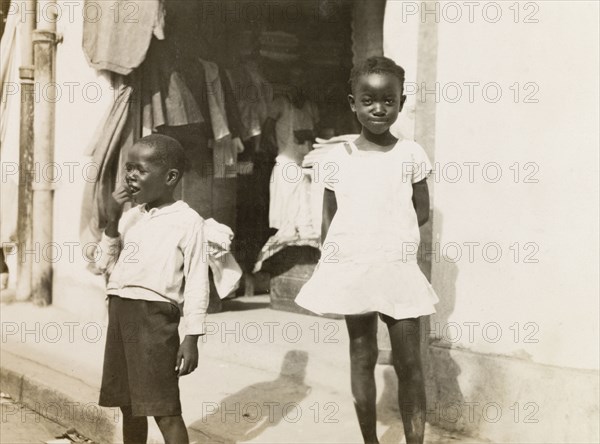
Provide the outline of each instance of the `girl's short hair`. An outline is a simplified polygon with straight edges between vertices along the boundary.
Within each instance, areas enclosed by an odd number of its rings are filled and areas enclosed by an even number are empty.
[[[359,78],[364,75],[373,74],[380,74],[384,73],[392,75],[398,78],[402,88],[404,87],[405,75],[404,69],[389,58],[381,56],[373,56],[357,64],[352,70],[350,76],[349,83],[352,91],[354,90]]]

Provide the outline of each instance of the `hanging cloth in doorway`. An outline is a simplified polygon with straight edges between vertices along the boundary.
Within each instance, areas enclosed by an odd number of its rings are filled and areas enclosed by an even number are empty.
[[[92,144],[86,154],[92,157],[92,161],[98,171],[94,181],[86,181],[83,197],[80,225],[80,237],[84,245],[99,242],[107,223],[106,204],[115,188],[120,153],[126,149],[124,145],[134,139],[127,136],[132,129],[132,125],[127,125],[134,87],[125,81],[125,77],[117,76],[113,84],[116,91],[115,101],[92,140]],[[92,258],[96,252],[91,249],[84,249],[84,253]]]
[[[164,39],[164,6],[162,0],[131,0],[99,1],[85,0],[84,7],[83,44],[83,49],[90,66],[98,70],[109,70],[119,74],[126,75],[130,73],[144,61],[153,35],[160,39]]]
[[[213,166],[215,178],[234,178],[237,174],[237,154],[243,150],[243,145],[239,138],[241,123],[234,99],[231,85],[226,77],[221,78],[218,64],[200,59],[204,70],[206,85],[206,95],[210,116],[213,138],[209,145],[213,152]]]
[[[247,66],[243,65],[230,70],[226,70],[227,77],[232,87],[234,97],[236,101],[241,123],[240,134],[242,140],[246,141],[251,138],[261,134],[261,128],[267,116],[267,106],[266,95],[267,83],[257,71],[250,72]]]
[[[213,138],[212,131],[212,127],[206,89],[205,71],[199,59],[193,58],[194,59],[181,57],[186,62],[178,64],[178,72],[181,74],[182,78],[189,89],[195,101],[199,108],[201,116],[204,120],[203,128],[203,132],[206,136],[209,139]]]
[[[216,141],[230,135],[228,124],[223,92],[221,80],[219,76],[219,69],[217,64],[203,60],[200,61],[204,69],[206,86],[206,94],[210,116],[213,136]]]
[[[191,91],[176,68],[174,53],[168,43],[153,38],[146,58],[142,66],[142,84],[143,126],[153,132],[160,126],[164,125],[171,126],[178,126],[203,123],[204,119]]]

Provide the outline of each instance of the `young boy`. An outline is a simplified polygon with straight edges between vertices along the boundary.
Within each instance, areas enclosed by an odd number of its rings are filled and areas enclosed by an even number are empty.
[[[125,183],[116,189],[108,205],[108,224],[102,238],[96,267],[107,275],[107,293],[109,300],[109,321],[99,405],[109,407],[120,407],[123,414],[123,438],[125,443],[146,443],[148,431],[147,416],[154,416],[167,444],[189,443],[189,438],[182,417],[179,397],[178,378],[192,372],[198,365],[198,337],[204,334],[204,320],[209,299],[208,265],[203,230],[204,220],[185,203],[174,199],[174,188],[182,177],[185,165],[184,149],[176,140],[162,135],[151,135],[141,139],[127,152]],[[185,336],[180,345],[178,331],[182,303]],[[123,204],[128,201],[139,204],[123,214]]]

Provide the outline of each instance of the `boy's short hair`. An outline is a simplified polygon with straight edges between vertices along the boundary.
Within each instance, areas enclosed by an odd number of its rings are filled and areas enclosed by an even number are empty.
[[[140,139],[135,143],[145,145],[154,149],[156,161],[169,169],[173,168],[178,170],[183,175],[187,168],[188,163],[186,158],[185,151],[181,144],[175,138],[160,134],[151,134]]]
[[[357,64],[352,70],[350,76],[349,83],[352,91],[354,91],[359,78],[364,75],[373,74],[380,74],[384,73],[392,75],[399,79],[402,88],[404,87],[405,75],[404,69],[389,58],[381,56],[373,56]]]

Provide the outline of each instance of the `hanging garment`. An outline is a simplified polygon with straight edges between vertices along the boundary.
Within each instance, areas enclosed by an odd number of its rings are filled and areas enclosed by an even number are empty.
[[[155,19],[153,31],[153,35],[159,40],[165,40],[165,22],[166,14],[164,2],[166,0],[160,0],[159,5]]]
[[[278,229],[292,230],[303,225],[301,219],[304,215],[299,209],[305,199],[306,189],[303,179],[301,164],[304,157],[310,150],[310,140],[298,140],[298,133],[309,132],[313,131],[318,121],[318,112],[315,104],[307,100],[301,108],[296,108],[287,97],[280,96],[273,102],[269,115],[276,123],[275,127],[278,150],[278,154],[271,178],[270,193],[269,226]]]
[[[197,59],[191,59],[190,57],[180,56],[180,59],[187,61],[184,63],[179,63],[177,68],[190,91],[195,101],[199,108],[201,116],[204,120],[202,127],[204,133],[208,139],[213,139],[212,129],[212,125],[208,102],[205,72],[202,63]]]
[[[261,133],[261,127],[259,119],[255,109],[252,105],[252,99],[250,96],[254,91],[250,89],[252,86],[251,79],[247,72],[241,68],[238,67],[232,70],[226,70],[226,74],[230,83],[235,93],[236,102],[242,122],[242,127],[240,137],[245,141]]]
[[[238,153],[244,149],[243,143],[241,141],[238,137],[234,138],[229,135],[221,139],[209,141],[209,148],[211,148],[213,153],[213,168],[214,177],[219,179],[226,178],[233,178],[237,177],[238,169],[237,159]]]
[[[80,236],[83,243],[98,242],[107,224],[106,203],[112,196],[117,178],[120,153],[126,149],[125,145],[133,139],[127,135],[133,130],[130,113],[131,98],[135,88],[121,76],[116,76],[113,85],[117,92],[115,101],[92,139],[92,143],[86,155],[92,156],[93,162],[98,168],[98,173],[94,181],[87,181],[85,185],[82,204],[80,224]],[[90,249],[86,249],[85,254],[94,254]]]
[[[230,135],[225,106],[222,86],[219,74],[219,69],[216,64],[205,60],[200,60],[204,69],[206,85],[206,94],[209,110],[213,135],[214,139],[218,140]]]
[[[199,107],[195,100],[193,95],[176,68],[176,64],[170,46],[165,42],[153,38],[145,61],[142,66],[143,77],[142,82],[143,127],[154,133],[158,127],[163,125],[172,126],[178,126],[203,123],[204,120]]]
[[[296,107],[292,103],[284,94],[275,98],[270,107],[269,112],[269,117],[276,121],[275,130],[278,149],[278,154],[283,154],[301,164],[303,158],[310,150],[310,144],[311,140],[307,138],[300,140],[297,133],[306,132],[313,132],[319,120],[319,116],[317,106],[312,102],[307,99],[300,108]]]
[[[164,38],[164,14],[162,1],[156,0],[133,0],[99,1],[85,0],[84,9],[85,18],[83,28],[83,50],[90,66],[98,70],[109,70],[119,74],[126,75],[130,73],[144,61],[153,35]]]
[[[257,71],[252,75],[245,66],[239,66],[231,70],[226,70],[227,77],[232,86],[241,121],[241,138],[245,141],[261,134],[262,125],[266,119],[267,115],[267,108],[264,90],[267,83]]]
[[[243,124],[240,115],[231,81],[227,75],[225,70],[220,70],[219,75],[223,89],[223,98],[229,129],[233,138],[241,137],[240,136],[243,132]],[[241,148],[243,152],[243,144]]]
[[[273,88],[270,82],[265,79],[261,73],[257,63],[253,61],[250,61],[244,64],[244,68],[250,77],[253,87],[257,90],[257,95],[255,103],[256,112],[258,116],[259,121],[262,127],[268,116],[268,106],[273,100]]]
[[[295,186],[291,191],[300,196],[295,202],[293,212],[289,207],[281,209],[281,214],[292,214],[294,218],[280,221],[281,227],[275,235],[271,236],[261,250],[252,272],[260,271],[264,262],[278,252],[289,246],[310,246],[318,249],[320,245],[320,229],[321,225],[324,188],[324,183],[333,179],[337,172],[337,166],[331,160],[331,153],[341,142],[357,140],[358,134],[347,134],[334,137],[328,140],[317,138],[312,150],[303,158],[301,170],[304,174],[302,181],[295,181]],[[290,221],[297,221],[291,225]],[[294,168],[288,165],[288,169]],[[291,178],[289,172],[287,178]]]
[[[214,139],[209,145],[213,150],[213,165],[215,178],[234,178],[237,174],[237,154],[244,150],[243,144],[238,136],[241,131],[241,123],[230,83],[226,77],[221,78],[219,68],[215,63],[200,60],[205,70],[206,92]]]

